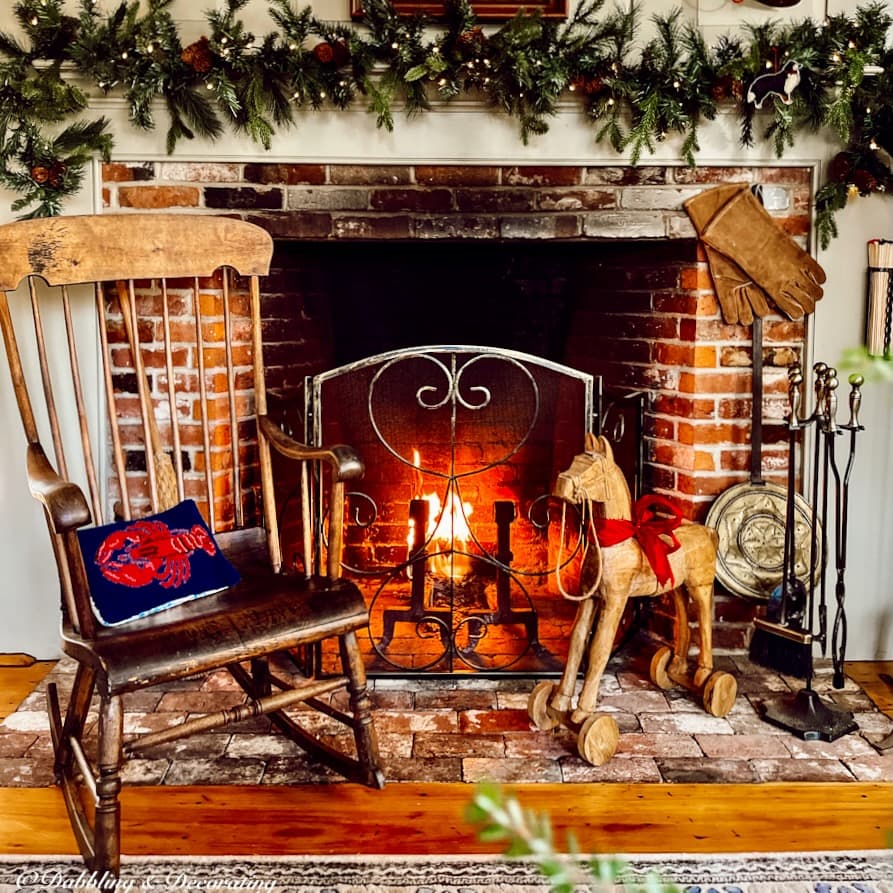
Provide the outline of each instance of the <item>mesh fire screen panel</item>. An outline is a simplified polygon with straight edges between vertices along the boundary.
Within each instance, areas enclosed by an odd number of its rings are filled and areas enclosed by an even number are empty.
[[[371,629],[366,647],[370,673],[459,672],[538,672],[561,669],[576,605],[562,598],[556,577],[556,560],[561,556],[571,574],[579,528],[559,547],[560,509],[548,495],[555,477],[582,450],[585,432],[592,430],[600,382],[587,374],[522,353],[475,347],[440,346],[388,352],[317,376],[307,382],[307,437],[317,444],[348,443],[359,451],[367,467],[365,478],[349,493],[345,573],[361,583],[370,607]]]

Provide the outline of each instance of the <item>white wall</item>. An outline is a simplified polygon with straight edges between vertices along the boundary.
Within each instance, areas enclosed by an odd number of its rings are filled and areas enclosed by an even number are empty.
[[[0,506],[3,510],[0,526],[0,609],[0,653],[25,652],[41,659],[57,656],[59,648],[59,587],[42,508],[29,494],[25,479],[25,438],[8,374],[0,376]],[[66,213],[91,213],[95,212],[92,187],[87,189],[66,207]],[[16,196],[0,189],[0,224],[14,219],[9,207]],[[87,183],[93,180],[92,171]]]
[[[864,385],[861,421],[867,430],[857,438],[856,463],[852,472],[849,535],[847,542],[846,609],[849,630],[847,656],[853,659],[893,659],[893,480],[893,382],[874,382]],[[814,314],[812,343],[814,359],[837,364],[844,349],[862,343],[865,322],[867,241],[872,238],[893,239],[893,195],[853,199],[837,219],[841,236],[817,256],[828,274],[824,297]],[[849,392],[845,372],[841,370],[839,421],[848,417],[845,394]],[[832,586],[830,605],[835,605]]]
[[[522,147],[515,122],[468,101],[408,121],[397,111],[395,132],[379,131],[361,102],[350,112],[307,113],[293,130],[278,135],[268,155],[243,138],[229,137],[216,144],[184,143],[175,156],[181,160],[264,158],[268,160],[437,162],[624,163],[607,148],[595,143],[594,130],[571,99],[551,125],[549,133]],[[893,386],[868,385],[865,390],[862,418],[867,430],[862,434],[852,484],[847,582],[848,659],[893,658],[893,597],[893,436]],[[0,586],[0,652],[25,651],[44,658],[57,651],[57,587],[47,547],[41,512],[25,491],[21,476],[23,440],[6,380],[0,381],[0,493],[6,521],[0,523],[0,567],[4,567],[4,581]],[[835,365],[844,349],[860,343],[864,324],[866,241],[874,237],[893,238],[893,197],[856,198],[838,218],[841,235],[818,257],[828,273],[827,291],[814,316],[811,339],[813,357]],[[708,40],[747,21],[825,16],[825,0],[803,0],[795,7],[774,10],[754,0],[686,0],[684,14],[704,28]],[[165,159],[163,114],[159,108],[157,131],[140,133],[128,126],[126,105],[118,98],[96,99],[90,110],[111,118],[116,139],[115,157],[122,160]],[[701,130],[701,163],[775,163],[771,147],[761,144],[745,152],[737,143],[737,119],[729,113]],[[813,136],[803,136],[784,161],[821,167],[838,149]],[[179,0],[172,9],[182,18],[184,42],[193,39],[206,30],[192,0]],[[271,29],[264,0],[253,0],[244,13],[247,25],[260,35]],[[313,6],[320,18],[348,19],[348,0],[319,0]],[[77,201],[68,204],[66,213],[95,211],[95,175]],[[657,161],[678,161],[678,146],[669,141],[660,145]],[[829,12],[851,11],[858,5],[850,0],[828,0]],[[646,15],[675,7],[671,0],[650,0]],[[0,221],[8,219],[11,196],[0,193]],[[12,29],[11,15],[0,10],[0,30]],[[105,0],[106,8],[117,7],[117,0]]]

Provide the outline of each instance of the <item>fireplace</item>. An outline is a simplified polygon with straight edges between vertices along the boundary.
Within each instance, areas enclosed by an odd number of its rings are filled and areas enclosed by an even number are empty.
[[[672,496],[690,519],[702,520],[716,495],[745,477],[749,466],[751,363],[750,329],[722,323],[703,258],[681,202],[714,183],[740,181],[772,187],[776,217],[788,232],[804,241],[809,230],[812,169],[805,167],[628,167],[179,163],[163,161],[105,165],[103,199],[109,210],[178,208],[239,215],[268,229],[277,240],[275,268],[264,293],[266,368],[284,423],[303,432],[306,380],[387,352],[431,346],[474,345],[521,353],[592,379],[593,409],[577,417],[580,440],[538,463],[549,476],[582,445],[582,431],[602,426],[633,441],[624,460],[633,485]],[[402,560],[387,563],[402,573],[403,600],[412,606],[412,541],[407,524],[425,525],[425,483],[459,481],[471,459],[457,447],[454,466],[422,448],[438,440],[422,431],[400,447],[400,508],[387,509],[402,534],[389,540],[391,549],[403,548]],[[785,367],[802,350],[804,324],[773,316],[765,322],[764,474],[780,481],[785,474],[782,420],[786,396]],[[473,512],[488,519],[480,542],[487,554],[517,550],[526,537],[517,518],[526,518],[529,506],[499,492],[487,495]],[[718,594],[716,644],[719,650],[742,648],[753,611],[749,604]],[[529,642],[525,599],[506,609]],[[463,594],[479,612],[493,613],[472,584]],[[495,588],[500,564],[517,563],[492,562],[478,589]],[[473,665],[483,655],[464,641],[454,651]],[[422,632],[443,645],[438,614]],[[467,621],[463,634],[470,641],[483,632],[479,621]],[[641,435],[631,433],[639,416],[625,404],[641,409]],[[613,418],[605,413],[611,402],[625,410]],[[653,610],[655,630],[664,622],[659,605]],[[397,637],[382,628],[376,642]],[[538,622],[536,644],[547,640]],[[412,447],[422,453],[414,471]]]

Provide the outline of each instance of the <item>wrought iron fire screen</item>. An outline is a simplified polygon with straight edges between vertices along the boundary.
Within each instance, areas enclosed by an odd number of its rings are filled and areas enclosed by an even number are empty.
[[[360,582],[370,606],[371,621],[367,655],[371,674],[542,672],[561,668],[575,606],[562,598],[556,578],[556,557],[573,554],[574,543],[559,545],[556,508],[548,497],[553,480],[581,449],[586,431],[603,429],[601,381],[597,377],[533,356],[507,350],[465,346],[434,346],[391,351],[308,378],[305,394],[305,436],[313,443],[350,442],[364,458],[368,473],[348,499],[349,524],[345,551],[346,573]]]

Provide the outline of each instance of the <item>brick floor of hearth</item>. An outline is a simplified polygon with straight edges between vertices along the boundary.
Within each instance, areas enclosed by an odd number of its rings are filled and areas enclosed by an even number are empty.
[[[893,757],[872,747],[890,731],[893,724],[850,678],[840,691],[832,688],[830,668],[820,662],[813,685],[823,699],[852,712],[859,729],[832,742],[806,741],[759,718],[758,703],[801,689],[804,682],[752,664],[745,655],[718,656],[716,666],[734,673],[739,686],[736,704],[724,718],[710,716],[689,690],[660,691],[649,682],[643,660],[615,654],[601,683],[599,709],[614,715],[622,732],[617,753],[606,765],[594,768],[577,755],[575,733],[563,727],[545,732],[532,728],[526,710],[528,693],[537,680],[524,678],[373,679],[370,683],[380,744],[388,782],[617,782],[690,782],[893,781]],[[341,779],[302,755],[295,746],[262,717],[225,730],[213,731],[160,747],[125,764],[124,777],[130,783],[178,785],[335,783]],[[192,715],[209,712],[241,702],[244,696],[225,671],[126,696],[125,734],[166,728]],[[0,727],[0,786],[43,786],[52,784],[52,750],[45,707],[46,679]],[[350,742],[350,733],[315,711],[308,718],[309,724],[340,745]],[[50,674],[64,696],[69,691],[74,667],[65,659]]]

